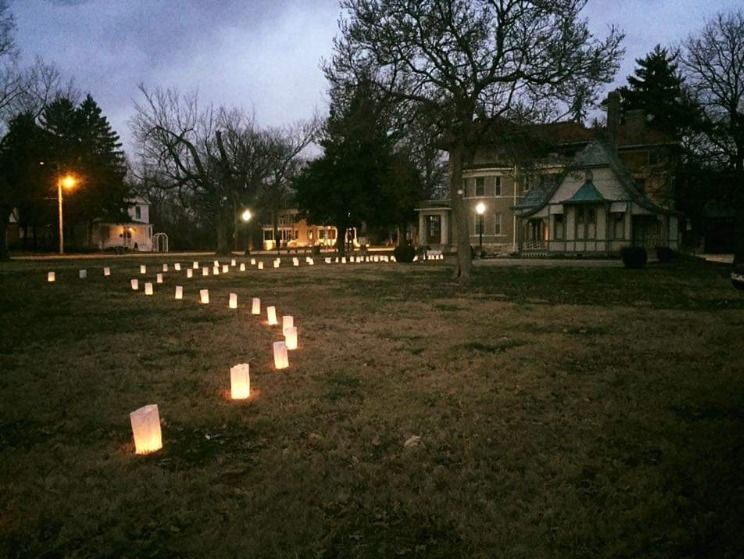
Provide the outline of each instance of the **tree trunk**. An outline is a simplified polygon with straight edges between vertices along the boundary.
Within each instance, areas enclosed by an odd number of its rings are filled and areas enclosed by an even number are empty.
[[[224,211],[218,210],[216,217],[216,222],[217,244],[216,253],[220,255],[225,255],[230,254],[230,220],[229,216],[226,216]]]
[[[462,174],[465,148],[461,145],[452,148],[450,152],[450,173],[449,186],[452,209],[457,257],[454,277],[464,283],[468,282],[471,278],[472,262],[471,248],[469,238],[468,218],[464,200],[465,193],[462,189]]]
[[[10,214],[10,210],[4,207],[0,206],[0,260],[6,260],[10,258],[7,246],[7,233]]]
[[[738,185],[736,189],[735,201],[734,228],[734,270],[739,274],[744,274],[744,171],[740,169],[744,163],[742,163],[737,173],[737,181]]]
[[[345,256],[346,252],[346,239],[347,227],[344,225],[339,225],[337,228],[337,234],[336,245],[337,251],[339,256]]]

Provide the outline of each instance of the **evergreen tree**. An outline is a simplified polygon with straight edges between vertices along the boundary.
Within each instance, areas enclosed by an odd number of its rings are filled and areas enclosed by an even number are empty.
[[[47,167],[39,165],[48,155],[48,137],[35,121],[34,116],[28,113],[24,113],[17,116],[10,121],[7,133],[0,143],[0,259],[7,259],[7,228],[10,214],[14,209],[26,213],[26,219],[31,218],[28,214],[35,210],[44,209],[48,204],[43,203],[50,193],[47,188],[52,178]]]
[[[308,165],[294,183],[297,204],[305,216],[313,223],[333,224],[338,230],[337,246],[340,253],[344,253],[344,242],[347,229],[366,223],[369,227],[399,225],[409,218],[415,203],[420,197],[421,181],[410,161],[403,152],[396,153],[395,148],[397,136],[391,132],[390,117],[385,104],[376,96],[368,81],[361,80],[353,86],[337,87],[332,90],[330,115],[325,125],[320,143],[324,150],[324,155]]]
[[[67,98],[57,99],[46,108],[41,117],[41,125],[50,137],[51,161],[59,172],[72,172],[80,179],[80,187],[65,200],[66,223],[72,226],[99,218],[114,221],[127,219],[126,213],[128,189],[124,180],[126,173],[126,163],[119,138],[95,101],[89,94],[77,107]]]
[[[636,59],[637,66],[633,75],[627,77],[628,86],[621,88],[622,108],[624,112],[635,109],[643,109],[653,126],[678,138],[694,125],[699,109],[686,92],[683,79],[678,70],[677,53],[671,53],[657,44],[653,50],[643,58]]]

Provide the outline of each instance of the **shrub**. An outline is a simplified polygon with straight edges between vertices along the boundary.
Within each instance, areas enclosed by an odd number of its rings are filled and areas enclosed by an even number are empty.
[[[660,262],[667,263],[673,261],[676,257],[675,251],[668,247],[658,246],[656,250],[657,257]]]
[[[398,245],[394,250],[394,255],[397,262],[402,263],[412,262],[416,255],[416,251],[413,246],[407,245]]]
[[[647,252],[645,248],[641,247],[624,247],[621,251],[621,258],[626,268],[639,269],[644,267],[647,261]]]

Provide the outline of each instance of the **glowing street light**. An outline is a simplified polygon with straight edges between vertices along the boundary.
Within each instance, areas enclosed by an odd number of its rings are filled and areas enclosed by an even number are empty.
[[[245,208],[241,214],[241,219],[246,226],[247,232],[248,233],[247,246],[244,254],[249,254],[251,250],[252,238],[251,240],[249,223],[251,222],[253,215],[250,209]]]
[[[483,202],[479,202],[476,206],[476,212],[478,215],[479,242],[479,252],[482,253],[484,221],[483,217],[486,210],[486,206]]]
[[[72,174],[67,174],[64,176],[60,176],[57,181],[58,199],[58,211],[59,233],[59,254],[64,255],[64,243],[63,220],[63,190],[72,190],[78,183],[77,179]]]

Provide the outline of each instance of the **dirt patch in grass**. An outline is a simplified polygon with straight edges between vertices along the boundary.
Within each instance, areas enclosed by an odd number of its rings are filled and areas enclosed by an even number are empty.
[[[618,268],[482,268],[467,288],[451,282],[451,270],[438,264],[286,267],[188,280],[170,271],[152,298],[130,289],[129,278],[138,276],[139,259],[114,259],[110,262],[3,263],[0,274],[0,556],[245,557],[655,557],[736,557],[744,555],[741,521],[744,516],[744,360],[738,340],[744,339],[744,298],[731,288],[721,267],[684,262],[634,272]],[[250,314],[248,303],[255,296],[296,318],[301,343],[286,372],[274,372],[271,345],[282,333]],[[147,457],[134,456],[128,413],[150,402],[159,404],[165,448]],[[253,397],[244,403],[227,399],[230,366],[250,362]],[[211,305],[197,304],[199,288],[210,289]],[[58,283],[46,285],[45,271],[57,268]],[[239,310],[226,308],[230,292],[238,293]],[[173,300],[173,286],[184,285],[184,301]],[[77,268],[88,267],[89,280],[77,280]],[[103,265],[113,266],[111,279],[98,274]]]

